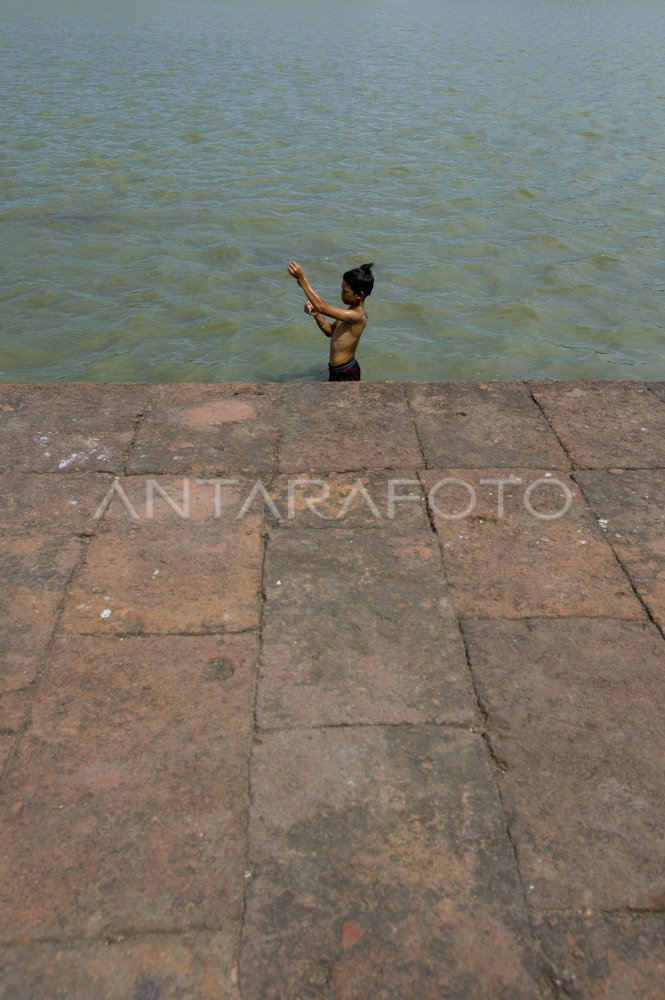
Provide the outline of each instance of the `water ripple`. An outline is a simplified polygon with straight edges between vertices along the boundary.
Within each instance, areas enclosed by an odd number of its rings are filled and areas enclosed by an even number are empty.
[[[301,259],[321,293],[336,301],[341,271],[369,258],[377,261],[375,294],[367,305],[371,320],[360,350],[368,378],[665,377],[662,254],[665,129],[663,106],[665,7],[657,0],[532,3],[525,18],[521,1],[414,0],[407,10],[395,0],[368,0],[362,9],[368,33],[350,37],[338,7],[315,0],[304,19],[302,0],[281,0],[270,7],[256,0],[128,2],[11,0],[2,25],[6,56],[0,64],[5,106],[0,203],[3,327],[0,343],[1,379],[288,380],[323,376],[326,346],[303,316],[301,295],[284,272],[289,258]],[[312,24],[326,40],[325,60],[311,40]],[[256,18],[270,46],[257,39]]]

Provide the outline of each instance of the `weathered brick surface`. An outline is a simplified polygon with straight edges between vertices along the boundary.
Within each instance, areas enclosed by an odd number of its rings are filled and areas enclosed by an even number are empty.
[[[568,467],[568,459],[525,384],[496,382],[480,383],[408,383],[405,388],[417,427],[428,468],[452,467],[463,468],[522,466],[549,469]]]
[[[256,640],[251,636],[180,638],[107,639],[64,636],[58,639],[34,700],[30,730],[23,737],[0,787],[1,854],[0,905],[0,940],[12,943],[27,937],[60,939],[219,927],[241,917],[244,878],[248,764],[254,695]]]
[[[605,915],[571,916],[556,914],[546,915],[538,922],[537,933],[542,942],[544,953],[552,964],[554,981],[562,995],[573,1000],[662,1000],[665,980],[665,917],[661,914],[654,916],[634,915],[627,913],[622,915]]]
[[[374,529],[334,531],[273,531],[269,542],[264,582],[266,599],[263,619],[261,677],[257,713],[259,724],[266,728],[336,724],[439,721],[470,722],[475,718],[475,705],[458,627],[450,606],[437,547],[431,532],[382,533],[379,542]]]
[[[519,618],[537,616],[588,616],[603,615],[634,619],[643,618],[643,609],[573,481],[561,472],[547,480],[542,470],[509,469],[465,470],[428,470],[421,475],[427,491],[436,531],[441,541],[444,563],[456,611],[463,617]],[[487,481],[503,479],[510,475],[521,482],[502,487],[503,509],[499,509],[499,487]],[[538,517],[564,511],[570,497],[570,508],[563,516],[548,520]],[[532,510],[526,507],[523,501],[531,484],[542,481],[527,498]]]
[[[119,481],[122,494],[114,492],[102,528],[89,545],[84,564],[70,590],[61,625],[67,631],[99,635],[114,634],[235,632],[258,627],[262,554],[262,514],[258,508],[238,521],[235,512],[241,510],[248,491],[241,486],[220,490],[220,517],[215,516],[215,487],[184,479],[161,477],[154,481],[182,512],[178,512],[154,489],[152,511],[146,498],[146,477],[133,477]],[[189,512],[184,518],[185,504],[183,489],[189,489]]]
[[[659,382],[648,382],[644,383],[647,388],[659,399],[665,403],[665,382],[661,381]]]
[[[5,767],[12,751],[15,745],[15,738],[13,735],[5,733],[0,733],[0,776]]]
[[[533,621],[525,622],[464,622],[464,631],[479,697],[487,716],[487,728],[493,750],[506,768],[499,781],[509,810],[511,831],[532,907],[544,909],[662,909],[665,898],[665,850],[660,809],[655,807],[665,786],[665,763],[660,749],[665,743],[665,688],[663,684],[663,639],[652,625],[602,620]]]
[[[0,733],[11,734],[18,733],[23,727],[30,711],[32,690],[30,686],[0,693]]]
[[[422,456],[410,412],[401,385],[386,383],[352,383],[324,384],[308,383],[295,387],[284,387],[284,409],[280,419],[280,437],[278,455],[278,471],[287,474],[307,471],[338,472],[421,467]]]
[[[65,538],[90,536],[97,528],[96,512],[113,482],[112,475],[80,473],[75,475],[64,473],[45,475],[41,474],[7,473],[0,476],[0,536],[9,537],[47,531],[51,536]]]
[[[240,968],[240,986],[244,1000],[286,1000],[321,996],[351,1000],[402,1000],[406,997],[440,1000],[441,996],[539,998],[523,901],[498,800],[481,739],[466,733],[421,726],[297,731],[262,736],[253,757],[249,887]]]
[[[639,382],[590,382],[532,383],[531,389],[569,455],[574,467],[607,469],[621,466],[633,468],[661,468],[665,466],[665,403],[645,385]]]
[[[93,515],[113,479],[109,475],[81,474],[54,474],[48,475],[9,473],[0,476],[0,694],[5,696],[0,702],[0,727],[17,728],[24,714],[20,690],[33,682],[48,648],[68,584],[83,554],[82,538],[91,534],[97,526]]]
[[[661,1000],[663,977],[663,809],[665,553],[663,426],[665,383],[491,383],[228,386],[0,385],[0,997],[154,1000],[175,997],[230,1000],[403,1000],[407,998]],[[327,490],[322,519],[306,506]],[[482,483],[514,475],[520,484]]]
[[[55,537],[44,530],[4,537],[0,561],[0,693],[15,691],[28,685],[35,679],[49,646],[69,581],[80,561],[83,551],[82,542],[79,538]]]
[[[282,389],[278,386],[230,385],[173,385],[156,387],[151,390],[150,408],[140,430],[126,470],[131,474],[154,473],[180,473],[188,475],[225,475],[231,473],[269,475],[275,468],[278,419]]]
[[[0,471],[58,472],[91,471],[118,473],[122,468],[125,455],[132,441],[137,421],[147,405],[148,386],[129,384],[60,383],[47,385],[4,386],[0,399]]]
[[[429,530],[429,521],[422,484],[413,470],[397,469],[391,471],[363,473],[329,473],[319,476],[293,474],[289,476],[281,475],[272,480],[267,491],[275,504],[276,512],[266,511],[272,525],[293,528],[376,528],[393,530],[412,529]]]
[[[641,598],[660,627],[665,631],[665,470],[618,470],[611,471],[579,472],[576,477],[587,499],[599,518],[607,540],[612,546]]]
[[[87,943],[20,944],[0,952],[0,999],[5,1000],[92,1000],[225,1000],[239,1000],[235,962],[239,925],[228,921],[219,934],[198,933],[187,935],[145,936],[138,940],[121,940],[117,942]]]

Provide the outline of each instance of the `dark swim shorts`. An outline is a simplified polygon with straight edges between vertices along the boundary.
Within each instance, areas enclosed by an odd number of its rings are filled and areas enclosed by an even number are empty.
[[[351,361],[338,365],[329,365],[329,382],[334,382],[351,381],[355,382],[361,380],[361,370],[357,361],[354,357]]]

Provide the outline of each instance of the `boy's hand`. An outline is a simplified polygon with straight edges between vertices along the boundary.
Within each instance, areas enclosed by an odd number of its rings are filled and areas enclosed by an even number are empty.
[[[304,311],[309,315],[315,315],[316,311],[312,305],[309,301],[307,301],[304,306]]]
[[[291,261],[288,266],[288,273],[295,279],[299,281],[304,277],[304,273],[302,268],[296,261]]]

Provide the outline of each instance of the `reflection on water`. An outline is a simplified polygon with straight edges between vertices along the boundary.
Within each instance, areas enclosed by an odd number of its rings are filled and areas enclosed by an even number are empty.
[[[665,378],[662,253],[665,125],[665,6],[658,0],[547,0],[416,0],[407,6],[392,0],[366,0],[359,17],[357,4],[275,0],[188,0],[40,4],[34,1],[5,10],[0,78],[4,99],[4,169],[0,175],[2,249],[0,375],[3,380],[290,381],[326,377],[327,343],[302,311],[302,296],[285,271],[289,258],[301,260],[318,290],[336,301],[342,270],[375,259],[376,284],[360,354],[364,377],[400,379],[552,377]]]

